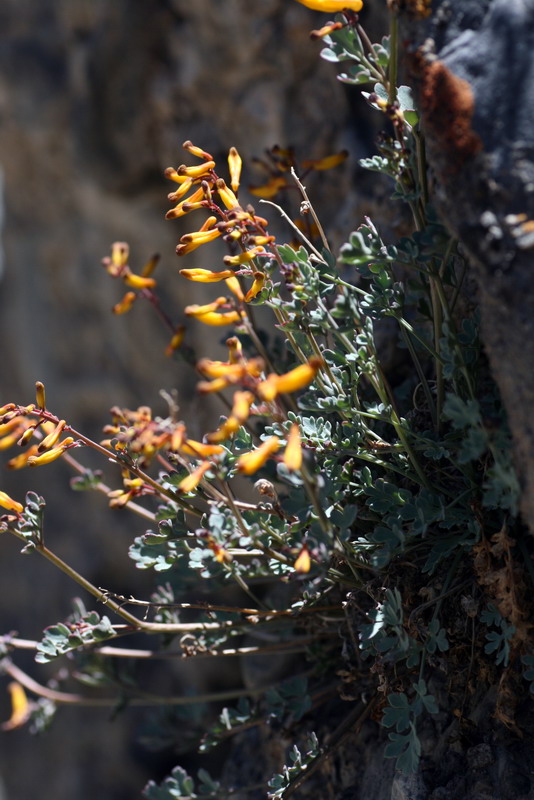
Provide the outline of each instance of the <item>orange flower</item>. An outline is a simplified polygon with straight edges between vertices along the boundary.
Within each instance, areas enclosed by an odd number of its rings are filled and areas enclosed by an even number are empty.
[[[348,156],[348,151],[344,150],[339,153],[335,154],[316,160],[307,160],[302,162],[303,169],[312,169],[316,171],[324,171],[335,167],[344,162]]]
[[[362,0],[296,0],[300,3],[310,9],[330,13],[342,12],[344,10],[350,10],[355,12],[359,12],[363,6]]]
[[[198,268],[192,268],[190,269],[184,269],[180,270],[180,274],[189,280],[204,283],[210,283],[222,281],[234,277],[234,274],[232,270],[214,271]]]
[[[239,471],[247,475],[251,475],[258,471],[273,454],[276,453],[280,446],[280,440],[277,436],[272,436],[263,442],[261,446],[255,450],[242,454],[237,461],[237,467]]]
[[[218,442],[226,440],[237,431],[250,414],[250,407],[254,400],[254,395],[250,392],[244,391],[234,393],[234,400],[231,414],[216,432],[208,435],[209,442]]]
[[[0,490],[0,506],[8,510],[13,511],[19,514],[23,512],[23,506],[8,495],[4,492]]]
[[[317,357],[313,357],[305,364],[301,364],[289,372],[282,375],[278,375],[271,373],[266,380],[260,383],[257,388],[259,396],[264,400],[269,402],[275,399],[278,394],[294,392],[309,385],[314,379],[323,362],[321,358]]]
[[[208,458],[223,452],[224,448],[218,445],[208,444],[189,439],[188,439],[180,446],[180,452],[192,456],[199,458]]]
[[[268,199],[273,197],[283,188],[287,186],[287,182],[285,178],[281,176],[277,176],[271,178],[267,183],[259,186],[250,186],[249,189],[250,193],[261,198]]]
[[[194,491],[204,476],[210,469],[212,466],[211,462],[205,461],[196,468],[191,474],[187,476],[178,484],[177,489],[183,493],[189,493]]]
[[[197,365],[197,369],[205,376],[212,379],[222,377],[227,378],[230,382],[241,379],[245,371],[243,364],[232,364],[228,362],[213,361],[206,358],[200,360]]]
[[[302,447],[299,427],[297,423],[293,423],[288,434],[286,447],[283,458],[285,464],[288,470],[293,471],[297,471],[301,468],[302,462]]]
[[[125,294],[121,301],[113,306],[112,312],[118,315],[123,314],[129,311],[132,307],[137,297],[137,293],[129,291]]]

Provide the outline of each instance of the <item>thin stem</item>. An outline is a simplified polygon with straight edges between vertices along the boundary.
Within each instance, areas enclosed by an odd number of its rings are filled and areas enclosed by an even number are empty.
[[[161,623],[149,622],[139,619],[127,611],[60,558],[42,543],[33,542],[36,550],[45,558],[108,608],[113,611],[136,629],[149,633],[175,633],[198,632],[205,630],[221,630],[233,627],[234,623],[230,621],[216,622],[176,623]],[[27,544],[29,539],[9,527],[8,531]]]
[[[112,707],[117,705],[117,697],[89,697],[83,695],[58,691],[38,683],[25,672],[7,659],[3,663],[4,671],[25,688],[37,695],[62,705],[98,707]],[[260,688],[227,690],[219,692],[195,695],[175,696],[164,697],[147,693],[141,693],[128,699],[128,704],[133,706],[174,705],[189,705],[201,703],[218,702],[250,696],[262,695],[269,687],[264,686]]]
[[[390,52],[388,76],[388,101],[389,105],[393,105],[397,97],[397,78],[398,56],[398,20],[396,12],[392,11],[390,15]]]
[[[282,207],[271,201],[264,199],[260,199],[260,203],[264,203],[272,206],[278,210],[282,216],[298,236],[311,251],[315,253],[318,258],[324,263],[324,260],[320,252],[309,240],[306,236],[289,217]]]
[[[401,325],[401,334],[406,344],[411,356],[421,384],[427,403],[434,427],[437,427],[437,417],[436,408],[429,385],[414,347],[412,342],[410,336]]]
[[[307,194],[306,189],[298,177],[293,167],[291,167],[291,174],[297,186],[306,206],[309,211],[318,230],[322,242],[325,249],[330,252],[329,244],[319,219]]]

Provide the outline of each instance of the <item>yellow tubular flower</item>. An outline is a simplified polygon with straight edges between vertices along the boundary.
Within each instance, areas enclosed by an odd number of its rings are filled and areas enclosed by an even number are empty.
[[[20,430],[16,430],[16,431],[0,439],[0,451],[6,450],[13,446],[17,442],[19,438]]]
[[[312,169],[318,171],[324,171],[335,167],[344,162],[348,156],[348,151],[344,150],[339,153],[328,156],[321,159],[303,161],[302,164],[303,169]]]
[[[13,681],[8,684],[8,689],[10,693],[12,710],[10,719],[1,725],[1,729],[5,731],[13,730],[21,727],[27,722],[31,712],[31,707],[23,687],[20,683]]]
[[[148,277],[145,277],[129,272],[123,275],[123,281],[130,287],[134,289],[139,289],[139,290],[152,288],[156,285],[156,281],[152,278]]]
[[[183,149],[184,149],[196,157],[204,159],[208,161],[213,161],[213,156],[197,146],[193,145],[193,144],[190,140],[186,140],[182,145]]]
[[[165,218],[166,220],[177,218],[183,216],[193,209],[189,208],[187,211],[184,207],[186,204],[190,206],[191,204],[195,204],[204,202],[205,196],[203,188],[199,188],[189,197],[183,200],[175,206],[175,208],[171,209],[166,213]],[[171,199],[170,195],[168,199]]]
[[[240,364],[232,364],[225,362],[217,361],[213,361],[205,358],[200,360],[197,365],[197,369],[206,377],[213,379],[223,377],[228,378],[231,380],[238,380],[242,377],[244,370],[244,366]]]
[[[21,447],[25,446],[32,438],[36,428],[38,427],[40,423],[36,423],[27,428],[20,438],[17,442],[17,445]]]
[[[196,179],[202,177],[215,167],[215,163],[212,159],[196,166],[190,166],[182,165],[177,169],[178,176],[184,176]]]
[[[248,291],[245,296],[245,302],[250,302],[254,298],[260,293],[264,286],[266,277],[264,273],[260,272],[254,272],[254,281],[251,287]]]
[[[267,253],[264,247],[256,247],[235,256],[225,256],[223,259],[224,263],[228,265],[237,266],[248,263],[258,255],[266,255]]]
[[[229,350],[229,363],[238,363],[243,360],[242,349],[242,345],[239,339],[234,336],[226,340],[226,345]]]
[[[218,179],[216,183],[217,191],[223,203],[229,210],[234,208],[239,207],[239,203],[235,195],[232,190],[227,187],[225,181],[222,179]]]
[[[269,199],[273,197],[283,188],[287,186],[287,182],[285,178],[281,176],[271,178],[267,183],[259,186],[253,186],[249,187],[250,194],[265,199]]]
[[[208,458],[223,452],[223,448],[217,445],[207,444],[193,440],[188,439],[180,446],[180,452],[187,455],[199,458]]]
[[[44,384],[40,381],[35,382],[36,396],[36,405],[38,409],[46,409],[46,402],[45,389]]]
[[[29,458],[38,455],[38,445],[33,445],[26,451],[8,461],[6,465],[7,469],[19,469],[23,468],[27,465]]]
[[[192,182],[192,178],[186,175],[182,175],[178,173],[176,169],[170,167],[164,170],[164,175],[165,177],[179,184],[189,183],[189,187]]]
[[[19,514],[23,512],[23,506],[8,495],[4,492],[0,490],[0,506],[8,510],[13,511]]]
[[[61,444],[61,445],[46,452],[41,455],[29,457],[27,462],[30,467],[44,465],[50,463],[58,459],[64,452],[67,447],[75,441],[72,437],[67,437]]]
[[[250,412],[250,408],[254,400],[254,395],[248,391],[239,391],[234,393],[234,397],[231,416],[236,418],[241,424],[248,419]]]
[[[195,317],[203,315],[207,313],[215,311],[227,302],[227,298],[221,296],[210,303],[202,305],[193,304],[193,305],[186,306],[184,310],[186,315]]]
[[[40,453],[55,446],[59,439],[61,435],[66,424],[66,420],[60,420],[52,432],[43,439],[38,446],[38,452]]]
[[[227,440],[235,433],[239,430],[240,424],[236,418],[231,416],[215,432],[208,435],[208,440],[213,443]]]
[[[283,458],[285,464],[288,470],[293,471],[298,471],[302,465],[302,449],[300,432],[298,424],[293,423],[288,434],[286,447]]]
[[[213,230],[203,230],[182,236],[180,241],[181,243],[177,246],[176,251],[179,256],[185,255],[193,251],[202,245],[211,241],[219,237],[221,234],[217,228]]]
[[[209,461],[205,461],[199,466],[189,475],[180,482],[177,487],[178,490],[183,493],[189,493],[194,491],[206,473],[213,466]]]
[[[232,292],[240,301],[244,301],[245,296],[242,290],[241,285],[237,277],[233,275],[226,280],[226,284]]]
[[[187,193],[193,184],[193,180],[191,178],[187,178],[184,182],[180,184],[178,189],[174,192],[168,194],[167,199],[171,202],[179,200]]]
[[[261,236],[256,236],[250,237],[250,240],[254,245],[259,246],[271,243],[275,241],[275,236]]]
[[[127,292],[119,303],[115,304],[112,309],[113,313],[118,315],[126,313],[131,309],[137,297],[137,293],[131,291]]]
[[[4,415],[10,411],[12,411],[16,407],[14,403],[8,403],[0,408],[0,417],[4,416]]]
[[[237,462],[237,467],[239,471],[246,475],[252,475],[262,467],[265,463],[280,447],[280,442],[277,436],[272,436],[263,442],[261,446],[255,450],[244,454],[240,456]]]
[[[244,314],[237,311],[230,311],[222,313],[211,312],[195,317],[202,323],[212,326],[222,326],[240,323],[244,317]]]
[[[231,180],[232,191],[237,192],[240,184],[240,179],[242,164],[242,160],[236,148],[232,146],[229,151],[228,159],[228,163]]]
[[[183,269],[179,271],[181,275],[189,280],[204,283],[211,283],[229,279],[235,275],[231,269],[220,271],[212,271],[207,269],[195,268],[190,269]]]
[[[24,421],[24,418],[20,416],[16,416],[8,421],[0,425],[0,436],[4,436],[12,432],[16,428],[22,425]]]
[[[202,381],[198,383],[196,388],[199,393],[204,394],[218,392],[224,390],[230,384],[227,378],[222,377],[209,381]]]
[[[363,6],[362,0],[298,0],[296,1],[313,10],[331,13],[341,12],[344,10],[350,10],[355,12],[359,12]]]
[[[279,394],[293,392],[306,387],[312,382],[323,363],[322,359],[318,357],[313,357],[308,363],[300,365],[289,372],[282,375],[278,375],[271,373],[266,380],[259,384],[257,388],[259,396],[264,400],[271,401]]]
[[[198,232],[198,233],[208,231],[212,229],[216,225],[217,221],[218,221],[216,216],[211,216],[209,217],[208,217],[200,228]]]
[[[179,325],[170,341],[165,350],[165,355],[169,357],[180,347],[184,339],[185,333],[185,326]]]
[[[116,242],[112,244],[112,253],[111,260],[114,267],[120,268],[127,264],[129,255],[129,245],[124,242]]]

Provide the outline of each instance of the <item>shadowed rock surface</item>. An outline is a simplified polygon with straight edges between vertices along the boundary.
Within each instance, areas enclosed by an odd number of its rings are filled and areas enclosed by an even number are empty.
[[[534,392],[534,279],[532,267],[534,237],[534,2],[523,0],[434,0],[432,17],[423,25],[407,21],[406,32],[412,51],[424,45],[425,56],[418,60],[415,79],[420,98],[429,159],[435,175],[435,197],[441,214],[465,246],[471,258],[478,286],[484,344],[507,410],[514,439],[515,461],[521,483],[521,509],[525,520],[534,533],[534,426],[532,419]]]

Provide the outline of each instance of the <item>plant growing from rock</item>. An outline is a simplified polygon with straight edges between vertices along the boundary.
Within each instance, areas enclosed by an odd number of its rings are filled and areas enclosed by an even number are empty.
[[[526,599],[532,574],[530,548],[516,516],[519,488],[511,463],[506,419],[479,345],[476,307],[464,296],[466,265],[458,246],[433,209],[424,155],[424,135],[410,89],[397,81],[397,8],[390,2],[390,34],[373,45],[359,22],[361,1],[300,0],[306,6],[339,15],[312,36],[324,40],[323,58],[346,65],[339,77],[345,84],[372,84],[364,95],[386,124],[377,154],[360,165],[388,177],[395,201],[410,212],[409,232],[392,242],[381,231],[381,220],[364,219],[338,253],[333,253],[303,182],[307,173],[340,166],[347,154],[299,163],[290,150],[273,150],[270,179],[252,190],[263,204],[255,209],[239,201],[241,158],[234,147],[222,172],[211,154],[190,142],[183,143],[190,162],[164,173],[174,186],[168,220],[187,216],[198,223],[178,243],[181,279],[207,284],[206,302],[171,313],[158,293],[155,257],[136,272],[126,243],[116,242],[103,266],[127,291],[113,309],[120,315],[142,300],[154,308],[168,332],[167,354],[185,358],[200,373],[199,397],[219,397],[222,413],[201,440],[192,439],[170,393],[167,415],[155,415],[150,408],[113,408],[102,443],[91,440],[48,408],[43,384],[37,383],[35,403],[7,403],[0,411],[0,447],[22,446],[9,468],[38,467],[62,458],[77,472],[72,489],[105,492],[111,507],[135,514],[151,527],[133,538],[128,554],[138,569],[153,571],[160,582],[149,600],[127,597],[94,585],[59,557],[44,534],[45,500],[29,490],[24,504],[0,491],[3,531],[20,539],[25,553],[40,554],[69,576],[105,613],[89,610],[77,599],[71,617],[46,629],[39,643],[8,635],[2,638],[3,669],[10,677],[13,712],[6,729],[29,723],[37,731],[50,723],[54,706],[140,704],[191,709],[195,703],[232,701],[204,730],[198,749],[203,753],[237,733],[259,725],[283,725],[296,739],[286,762],[264,788],[270,798],[288,797],[331,755],[347,733],[374,718],[386,729],[384,755],[405,772],[416,771],[422,752],[419,730],[425,717],[437,714],[447,681],[456,681],[444,710],[466,716],[479,670],[500,675],[496,716],[513,727],[508,690],[521,663],[532,682],[531,609]],[[163,696],[118,678],[110,665],[123,659],[220,657],[298,653],[302,673],[254,690],[242,686],[204,696]],[[144,791],[149,799],[225,797],[238,789],[199,771],[198,784],[179,766],[159,785],[151,781]],[[83,686],[78,694],[43,685],[16,665],[18,648],[34,648],[39,664],[57,660]],[[383,365],[377,336],[386,319],[394,320],[403,369],[388,371]],[[83,464],[82,448],[91,448],[116,466],[120,488],[110,488]],[[187,266],[187,254],[218,239],[229,250],[220,266],[202,269]],[[221,328],[228,355],[216,361],[195,349],[203,325]],[[346,716],[323,744],[317,709],[336,696]],[[286,245],[269,233],[269,214],[284,216],[294,240]],[[159,637],[159,648],[135,649],[114,641],[133,633]],[[242,602],[231,606],[205,599],[231,585],[237,586]],[[297,191],[301,214],[295,221],[284,210],[284,191]],[[244,645],[243,636],[265,630],[268,644]],[[271,587],[285,585],[285,602]],[[426,2],[413,11],[427,14]]]

